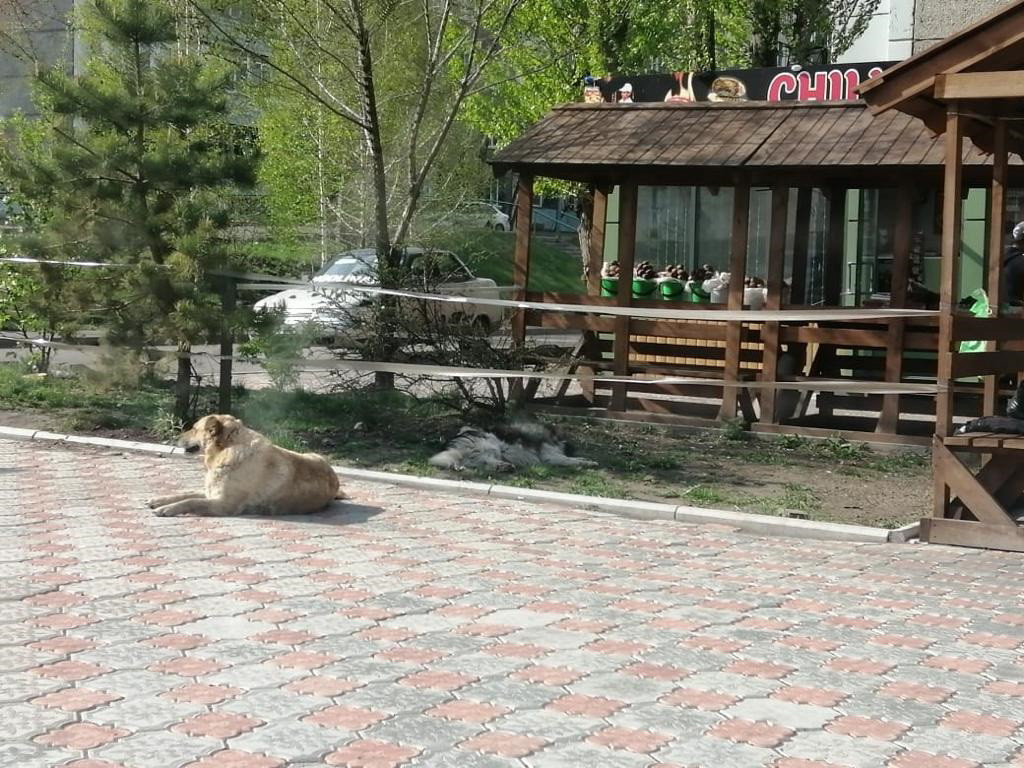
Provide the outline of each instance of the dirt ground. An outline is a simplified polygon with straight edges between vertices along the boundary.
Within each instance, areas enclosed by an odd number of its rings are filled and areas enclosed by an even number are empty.
[[[411,447],[388,442],[387,434],[348,434],[320,431],[299,433],[303,446],[329,455],[339,463],[384,470],[485,481],[589,495],[673,503],[893,528],[928,515],[931,507],[931,473],[927,455],[921,452],[877,453],[863,445],[837,440],[813,441],[794,438],[756,439],[746,434],[688,433],[653,426],[564,419],[557,424],[579,454],[598,461],[599,469],[579,471],[536,468],[511,475],[488,476],[472,473],[443,473],[424,462],[436,446]],[[68,417],[56,411],[0,409],[0,425],[67,431]],[[132,428],[106,429],[89,430],[90,435],[127,439],[158,440],[151,432]],[[439,435],[435,446],[443,445],[444,436]]]

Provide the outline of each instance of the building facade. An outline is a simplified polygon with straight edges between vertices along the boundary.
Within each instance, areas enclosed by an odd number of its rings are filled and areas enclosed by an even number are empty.
[[[980,19],[1008,0],[882,0],[866,32],[839,59],[839,63],[867,61],[894,61],[904,59],[923,50]]]
[[[0,6],[0,24],[13,40],[12,44],[0,46],[0,117],[18,112],[32,114],[31,83],[33,65],[28,59],[33,58],[43,67],[62,66],[68,73],[80,71],[85,53],[82,41],[71,32],[68,20],[79,0],[12,0]]]

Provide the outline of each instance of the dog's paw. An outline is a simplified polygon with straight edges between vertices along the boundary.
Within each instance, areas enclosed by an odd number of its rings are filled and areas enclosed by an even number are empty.
[[[150,509],[158,509],[161,505],[160,498],[152,498],[145,502],[146,506]]]
[[[175,512],[172,510],[170,505],[165,506],[159,506],[152,508],[154,509],[153,514],[159,517],[168,517],[175,516]]]

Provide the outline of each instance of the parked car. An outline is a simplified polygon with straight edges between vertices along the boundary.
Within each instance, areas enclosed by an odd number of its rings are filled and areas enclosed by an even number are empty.
[[[279,292],[258,301],[253,305],[256,310],[283,309],[285,326],[314,325],[329,339],[344,335],[352,338],[352,321],[374,301],[372,295],[356,291],[345,291],[344,286],[355,284],[375,286],[377,257],[374,249],[359,249],[342,253],[312,278],[309,287],[298,285],[293,289]],[[496,281],[474,276],[469,268],[453,253],[408,246],[403,253],[404,266],[414,273],[424,274],[424,286],[438,293],[492,299],[500,298]],[[436,302],[442,317],[453,322],[469,322],[486,331],[501,322],[502,308],[488,305]]]
[[[497,231],[508,231],[510,227],[510,218],[497,204],[483,201],[470,203],[460,208],[456,213],[455,218],[456,222],[471,228],[485,228]]]
[[[11,201],[0,190],[0,231],[13,232],[21,232],[20,218],[24,212],[20,205]]]

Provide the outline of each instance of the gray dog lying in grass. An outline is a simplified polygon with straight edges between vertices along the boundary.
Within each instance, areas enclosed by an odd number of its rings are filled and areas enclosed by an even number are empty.
[[[452,470],[475,469],[493,472],[510,472],[522,468],[540,465],[580,468],[598,466],[596,462],[583,458],[571,456],[571,448],[552,427],[536,422],[517,421],[509,425],[496,427],[491,431],[465,425],[449,443],[445,450],[433,456],[429,461],[432,466]]]

